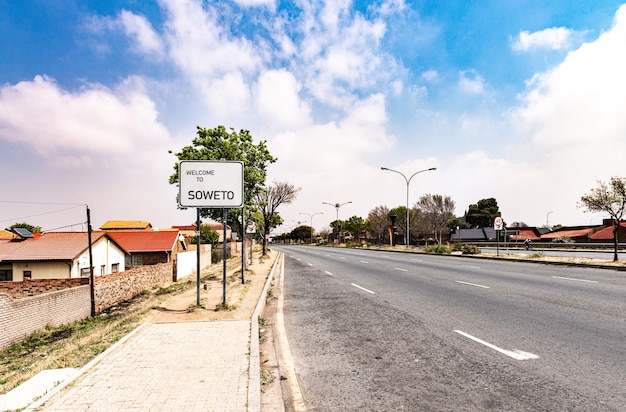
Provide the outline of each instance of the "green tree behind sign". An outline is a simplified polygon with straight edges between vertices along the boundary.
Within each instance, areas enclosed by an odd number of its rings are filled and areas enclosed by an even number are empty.
[[[275,162],[276,158],[271,155],[266,145],[266,141],[261,141],[255,144],[249,131],[241,129],[238,133],[234,128],[227,129],[221,125],[214,128],[207,128],[197,127],[197,135],[192,141],[191,145],[183,147],[180,152],[174,154],[178,158],[174,166],[174,172],[169,178],[169,184],[179,184],[179,162],[185,160],[205,160],[218,161],[223,160],[242,161],[244,165],[244,207],[251,211],[255,209],[254,199],[255,195],[264,189],[268,165]],[[231,209],[228,214],[228,222],[235,231],[243,235],[244,229],[239,218],[241,213],[238,209]],[[221,209],[201,209],[201,216],[210,218],[221,223],[223,214]]]

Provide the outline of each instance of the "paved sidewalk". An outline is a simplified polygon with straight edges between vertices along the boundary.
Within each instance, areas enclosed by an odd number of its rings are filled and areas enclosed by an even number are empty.
[[[247,405],[250,325],[250,321],[221,321],[211,322],[146,323],[108,354],[100,359],[72,384],[50,399],[39,410],[52,411],[247,411]]]

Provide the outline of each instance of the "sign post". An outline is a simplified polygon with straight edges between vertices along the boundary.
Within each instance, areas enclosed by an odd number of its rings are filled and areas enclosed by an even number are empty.
[[[497,256],[499,256],[499,242],[500,232],[503,228],[503,220],[501,216],[496,216],[494,219],[494,230],[496,231],[497,245]]]
[[[223,305],[226,305],[226,229],[227,225],[226,218],[226,210],[232,208],[243,208],[244,200],[244,171],[243,162],[237,161],[213,161],[195,160],[193,161],[180,161],[179,166],[179,206],[184,207],[196,207],[198,216],[197,223],[198,236],[197,259],[197,305],[200,306],[200,218],[200,208],[223,208],[223,217],[224,266],[223,273]]]

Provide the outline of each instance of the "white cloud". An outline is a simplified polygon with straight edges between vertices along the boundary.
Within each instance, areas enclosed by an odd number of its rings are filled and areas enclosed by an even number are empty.
[[[271,8],[271,9],[275,9],[276,4],[276,0],[234,0],[235,3],[243,7],[250,7],[267,6]]]
[[[554,50],[561,50],[570,48],[573,42],[573,38],[575,34],[574,30],[564,27],[559,27],[557,28],[550,28],[531,33],[528,31],[522,31],[512,43],[513,50],[520,51],[527,51],[532,48],[548,48]]]
[[[167,142],[169,132],[158,122],[155,104],[143,93],[139,79],[129,79],[113,91],[99,85],[89,85],[74,93],[61,89],[53,79],[37,75],[33,81],[23,81],[13,85],[6,85],[0,89],[0,139],[26,144],[41,157],[55,164],[73,166],[80,164],[90,166],[99,160],[132,158],[134,152],[144,150],[145,145]]]
[[[617,12],[613,27],[593,42],[589,42],[570,52],[561,64],[549,71],[535,75],[528,85],[527,91],[521,96],[522,105],[512,112],[512,120],[521,136],[528,136],[528,141],[521,141],[512,149],[519,159],[513,167],[520,175],[512,175],[511,181],[518,185],[520,199],[531,196],[545,204],[544,210],[555,210],[555,217],[566,224],[582,224],[590,221],[581,221],[582,210],[575,207],[582,195],[596,185],[596,179],[606,180],[615,175],[622,176],[626,174],[623,157],[626,152],[626,76],[626,58],[623,53],[623,46],[626,42],[626,6],[622,6]],[[528,179],[518,177],[528,173]]]
[[[298,95],[301,86],[292,73],[283,69],[281,70],[272,70],[262,73],[259,77],[257,89],[256,103],[258,115],[264,118],[264,122],[270,124],[273,129],[281,129],[285,128],[290,129],[294,127],[304,127],[311,124],[310,109],[307,104],[301,101]]]
[[[162,3],[167,12],[166,31],[165,37],[170,51],[170,56],[174,63],[188,76],[195,82],[198,78],[221,77],[228,73],[238,72],[247,74],[252,73],[259,68],[262,60],[253,44],[244,37],[234,37],[230,34],[228,29],[219,24],[219,11],[211,8],[204,9],[201,2],[193,1],[163,0]]]
[[[164,48],[159,35],[155,32],[150,23],[144,16],[137,15],[127,10],[122,10],[120,13],[119,18],[122,25],[127,36],[133,39],[138,50],[143,53],[160,57],[162,57],[164,52]]]
[[[462,92],[470,94],[482,94],[485,90],[485,82],[483,77],[478,74],[475,70],[466,70],[459,73],[459,87]]]
[[[437,71],[432,69],[422,73],[421,77],[428,82],[433,83],[433,82],[437,82],[439,79],[439,75]]]

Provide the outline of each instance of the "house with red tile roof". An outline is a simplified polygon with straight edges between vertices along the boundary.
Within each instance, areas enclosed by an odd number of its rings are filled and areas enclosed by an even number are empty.
[[[614,229],[613,224],[609,221],[607,226],[590,235],[589,240],[596,242],[614,242]],[[626,222],[622,221],[619,225],[618,230],[618,242],[626,242]]]
[[[577,227],[563,227],[554,231],[541,235],[540,239],[541,241],[556,242],[562,241],[583,242],[589,241],[591,235],[592,235],[604,226],[579,226]]]
[[[0,241],[0,281],[22,281],[26,279],[57,279],[86,277],[90,276],[88,232],[47,232],[38,237],[16,239],[9,241]],[[124,271],[126,251],[103,231],[93,231],[91,238],[91,244],[94,276],[100,276]]]
[[[176,254],[187,249],[187,246],[184,239],[180,234],[179,230],[172,230],[142,231],[119,231],[119,230],[107,232],[108,235],[127,252],[126,259],[126,267],[158,264],[159,263],[168,263],[175,259]]]

